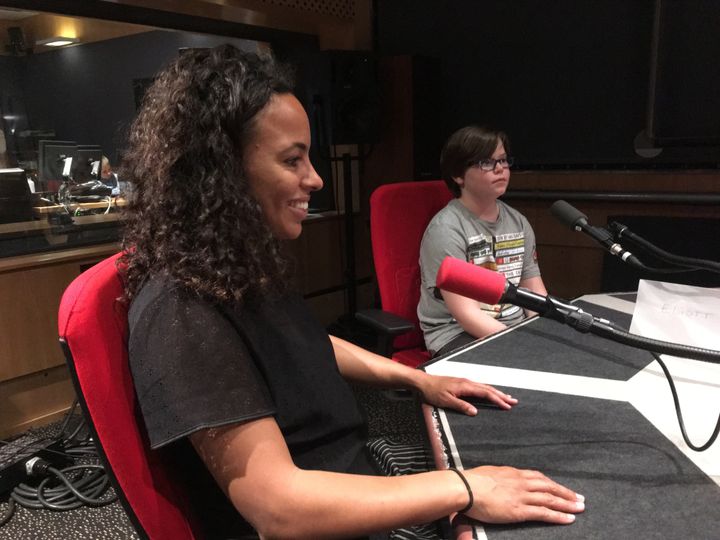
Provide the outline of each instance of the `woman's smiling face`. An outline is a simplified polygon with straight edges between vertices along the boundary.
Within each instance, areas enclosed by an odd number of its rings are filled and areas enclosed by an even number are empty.
[[[302,230],[302,222],[307,216],[310,193],[322,188],[323,182],[309,160],[310,134],[308,118],[300,102],[291,94],[276,94],[256,116],[252,136],[244,150],[243,159],[244,169],[252,193],[260,205],[266,222],[276,237],[284,240],[297,238]]]

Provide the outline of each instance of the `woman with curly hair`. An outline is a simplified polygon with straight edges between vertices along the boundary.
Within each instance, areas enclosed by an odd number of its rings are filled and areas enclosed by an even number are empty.
[[[184,53],[156,79],[133,126],[122,175],[136,186],[128,210],[125,243],[127,296],[131,303],[129,315],[129,353],[134,385],[152,448],[166,447],[184,480],[208,538],[266,537],[271,538],[354,537],[435,520],[458,511],[487,522],[537,520],[568,524],[583,507],[582,497],[537,472],[485,466],[465,471],[436,471],[397,477],[381,477],[366,450],[366,428],[346,380],[417,390],[426,402],[476,415],[477,410],[460,396],[486,399],[507,410],[517,401],[492,387],[457,378],[432,376],[382,358],[326,333],[290,287],[280,242],[299,237],[311,192],[323,186],[309,159],[310,134],[307,116],[292,92],[287,72],[270,60],[226,46]]]

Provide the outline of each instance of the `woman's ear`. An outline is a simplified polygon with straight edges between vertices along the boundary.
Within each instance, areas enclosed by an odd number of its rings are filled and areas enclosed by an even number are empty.
[[[464,178],[462,177],[452,177],[453,180],[461,189],[464,185]]]

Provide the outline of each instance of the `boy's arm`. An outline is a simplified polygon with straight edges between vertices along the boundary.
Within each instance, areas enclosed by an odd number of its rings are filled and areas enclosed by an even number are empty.
[[[441,290],[442,296],[451,314],[462,328],[467,333],[477,338],[481,338],[500,331],[506,328],[506,325],[486,313],[482,308],[480,302],[451,292]]]

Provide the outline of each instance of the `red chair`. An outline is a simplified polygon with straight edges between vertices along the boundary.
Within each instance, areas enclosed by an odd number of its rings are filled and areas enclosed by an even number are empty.
[[[423,234],[431,218],[452,199],[452,195],[443,181],[417,181],[382,185],[373,192],[370,199],[370,221],[373,256],[382,309],[358,311],[357,318],[379,331],[383,337],[379,352],[405,365],[415,367],[429,360],[430,356],[425,347],[416,312],[420,294],[419,248]]]
[[[150,450],[141,419],[128,364],[127,339],[127,306],[119,300],[123,293],[123,286],[117,270],[119,253],[85,271],[69,285],[61,299],[59,313],[59,335],[78,398],[97,446],[101,458],[121,502],[141,538],[153,540],[193,540],[201,538],[184,492],[174,482],[163,462],[161,451]]]

